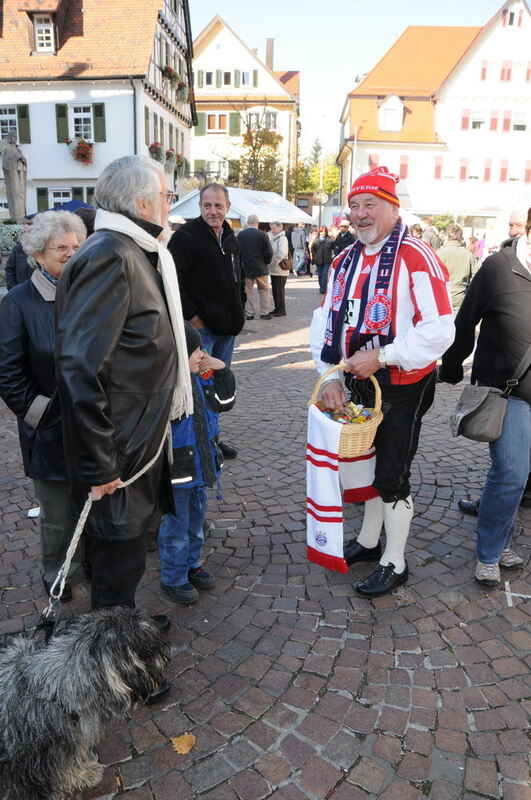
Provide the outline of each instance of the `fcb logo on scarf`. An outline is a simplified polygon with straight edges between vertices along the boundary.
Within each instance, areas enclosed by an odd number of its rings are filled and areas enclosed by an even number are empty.
[[[392,306],[390,297],[381,293],[375,295],[367,302],[364,321],[366,329],[373,332],[379,331],[389,326],[392,316]]]

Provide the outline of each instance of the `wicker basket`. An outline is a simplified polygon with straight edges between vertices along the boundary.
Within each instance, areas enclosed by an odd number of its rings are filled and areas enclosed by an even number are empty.
[[[356,423],[335,423],[341,426],[339,449],[339,457],[350,458],[358,456],[366,452],[373,444],[377,428],[383,418],[383,414],[381,410],[381,391],[378,383],[374,376],[369,376],[375,388],[375,405],[373,409],[369,409],[372,413],[371,419],[362,424]],[[309,403],[311,405],[316,403],[324,380],[335,371],[343,370],[345,365],[341,363],[333,366],[322,375],[315,384]]]

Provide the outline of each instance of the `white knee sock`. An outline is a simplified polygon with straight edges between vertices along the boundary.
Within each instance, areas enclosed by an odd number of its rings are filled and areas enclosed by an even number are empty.
[[[396,573],[402,573],[405,568],[404,552],[409,532],[411,520],[413,516],[413,504],[411,496],[405,499],[389,503],[383,503],[384,523],[386,534],[386,547],[379,564],[386,565],[390,563],[394,564]]]
[[[365,502],[363,523],[357,540],[360,545],[366,548],[374,548],[377,544],[380,537],[382,527],[384,519],[384,504],[380,496]]]

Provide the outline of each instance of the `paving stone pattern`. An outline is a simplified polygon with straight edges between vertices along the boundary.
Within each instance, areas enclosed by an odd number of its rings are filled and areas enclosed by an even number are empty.
[[[352,583],[367,575],[373,565],[358,565],[347,575],[333,574],[305,561],[305,461],[306,403],[315,379],[307,343],[307,326],[319,299],[315,279],[289,279],[287,286],[288,317],[248,323],[239,339],[234,366],[238,381],[238,406],[222,418],[223,436],[240,449],[239,459],[227,462],[223,478],[223,500],[210,499],[208,517],[212,525],[204,554],[218,584],[193,607],[175,606],[160,594],[157,552],[149,554],[147,571],[138,593],[138,605],[172,617],[171,695],[162,705],[139,709],[110,726],[98,752],[107,769],[101,786],[80,796],[85,800],[189,800],[375,800],[477,800],[481,798],[530,799],[527,729],[531,700],[531,601],[515,597],[510,608],[505,590],[482,587],[473,581],[475,522],[458,512],[457,499],[477,496],[489,460],[486,446],[451,438],[447,421],[460,387],[439,386],[435,406],[426,417],[412,479],[416,513],[407,552],[411,575],[409,583],[388,596],[370,602],[355,595]],[[0,635],[31,629],[45,601],[39,578],[36,524],[26,513],[34,503],[31,483],[23,476],[15,422],[4,406],[0,413],[0,571],[2,591]],[[530,512],[521,512],[523,527],[515,546],[527,562],[523,571],[502,573],[513,593],[529,594]],[[74,586],[74,601],[64,609],[67,614],[88,610],[89,586],[81,578]],[[189,755],[174,754],[169,738],[191,731],[198,740]],[[348,506],[346,532],[360,529],[361,507]]]

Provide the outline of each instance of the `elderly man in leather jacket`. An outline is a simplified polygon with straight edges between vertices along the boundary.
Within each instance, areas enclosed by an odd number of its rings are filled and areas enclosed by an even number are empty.
[[[93,608],[135,604],[135,592],[144,572],[147,536],[158,531],[165,487],[170,498],[168,469],[163,445],[170,417],[192,412],[192,405],[182,316],[173,260],[159,240],[171,201],[162,167],[145,156],[128,156],[112,162],[101,175],[95,188],[96,231],[71,260],[65,270],[56,295],[57,323],[56,371],[64,421],[64,439],[69,479],[78,513],[90,492],[94,501],[84,530],[88,536]],[[169,621],[163,619],[162,628],[169,628]],[[134,482],[124,488],[124,483],[134,478]]]

